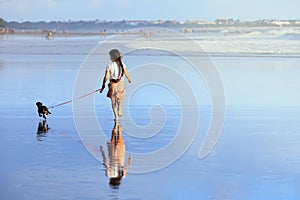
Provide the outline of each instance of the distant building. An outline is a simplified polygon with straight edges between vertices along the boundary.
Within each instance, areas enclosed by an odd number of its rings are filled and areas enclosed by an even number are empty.
[[[166,22],[163,20],[153,20],[149,22],[151,23],[149,24],[162,24]]]
[[[219,19],[215,20],[215,23],[218,25],[226,25],[226,21],[228,20],[225,19]]]
[[[124,22],[128,25],[135,26],[141,24],[145,24],[149,21],[143,20],[128,20],[130,21],[126,21]]]
[[[220,25],[234,25],[236,22],[239,23],[241,22],[239,20],[235,21],[234,19],[230,18],[228,19],[219,19],[215,20],[215,24]]]
[[[281,27],[285,25],[287,26],[291,25],[291,22],[287,20],[281,20],[277,21],[272,21],[272,24],[274,24]]]
[[[188,20],[184,23],[188,24],[192,24],[203,25],[213,25],[217,23],[213,22],[200,20]]]

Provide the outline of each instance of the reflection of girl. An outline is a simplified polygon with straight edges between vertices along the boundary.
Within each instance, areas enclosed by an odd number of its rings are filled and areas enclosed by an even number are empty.
[[[119,186],[121,182],[121,179],[126,176],[127,172],[128,169],[131,164],[131,157],[130,155],[127,161],[127,163],[125,166],[125,160],[126,154],[125,145],[122,136],[122,127],[116,123],[115,124],[113,130],[112,129],[111,141],[107,143],[109,162],[108,161],[103,150],[103,146],[100,146],[100,150],[103,158],[103,165],[105,166],[106,172],[106,176],[110,178],[110,183],[108,183],[112,186]]]
[[[107,97],[111,98],[112,108],[115,117],[115,121],[118,121],[120,115],[121,117],[122,115],[122,103],[125,93],[125,84],[123,78],[123,74],[125,75],[131,85],[131,79],[126,69],[126,65],[122,62],[120,52],[116,49],[112,49],[109,53],[112,63],[107,66],[106,72],[104,77],[103,80],[102,88],[100,89],[100,93],[102,93],[105,87],[105,84],[109,77],[110,79],[110,83],[108,84],[109,90],[107,94]]]

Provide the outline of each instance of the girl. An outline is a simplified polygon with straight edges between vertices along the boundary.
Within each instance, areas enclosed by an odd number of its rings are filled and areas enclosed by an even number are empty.
[[[124,74],[130,84],[132,83],[132,81],[126,69],[126,65],[122,62],[121,57],[119,50],[115,49],[112,49],[109,53],[112,63],[107,66],[105,75],[103,79],[102,89],[101,87],[100,92],[101,94],[105,88],[105,84],[109,77],[110,81],[108,85],[109,91],[108,89],[107,97],[111,98],[112,108],[115,117],[115,121],[118,122],[119,118],[119,116],[122,116],[122,102],[125,95],[125,85],[123,77]]]

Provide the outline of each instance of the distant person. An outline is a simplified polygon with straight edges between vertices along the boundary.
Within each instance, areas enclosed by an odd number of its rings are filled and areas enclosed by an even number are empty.
[[[50,31],[47,31],[46,39],[47,38],[49,40],[51,40],[53,37],[54,33],[51,29]]]
[[[103,165],[105,166],[106,176],[110,178],[109,185],[113,187],[118,187],[121,183],[121,179],[125,177],[126,177],[128,168],[131,164],[132,159],[130,155],[129,157],[126,164],[125,163],[126,154],[126,150],[122,135],[122,126],[117,123],[116,122],[112,131],[111,138],[110,142],[107,143],[108,155],[109,161],[107,158],[104,151],[102,146],[100,146],[100,151],[102,155],[103,161]]]
[[[106,29],[103,30],[104,40],[106,37],[106,33],[107,35]]]
[[[108,90],[109,88],[107,95],[111,100],[112,108],[116,122],[118,122],[120,116],[122,116],[122,102],[125,95],[125,85],[123,77],[124,74],[131,85],[132,81],[126,69],[126,65],[122,62],[121,57],[119,50],[115,49],[112,49],[109,53],[112,63],[107,66],[104,78],[103,79],[102,88],[100,89],[100,93],[102,93],[105,87],[105,84],[109,77],[110,81],[108,85]]]

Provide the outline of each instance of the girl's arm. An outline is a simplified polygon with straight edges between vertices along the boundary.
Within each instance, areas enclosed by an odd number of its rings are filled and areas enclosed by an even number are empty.
[[[126,77],[127,78],[129,83],[130,83],[131,85],[132,81],[126,69],[124,69],[124,73]]]
[[[103,160],[103,165],[106,167],[108,167],[107,159],[104,152],[102,145],[100,145],[100,150]]]
[[[100,89],[100,93],[102,93],[105,87],[105,84],[109,77],[109,72],[110,71],[106,70],[105,75],[103,79],[102,88]]]

